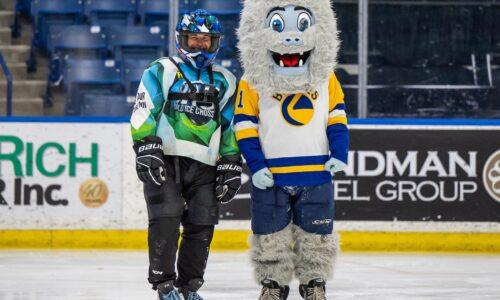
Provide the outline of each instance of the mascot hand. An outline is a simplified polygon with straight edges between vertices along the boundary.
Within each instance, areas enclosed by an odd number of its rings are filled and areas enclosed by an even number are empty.
[[[347,164],[335,158],[330,158],[325,164],[325,170],[326,170],[333,174],[341,171],[344,170],[347,165]]]
[[[252,177],[252,182],[254,186],[260,189],[265,189],[274,186],[274,181],[273,176],[269,169],[267,168],[263,168],[255,173]]]

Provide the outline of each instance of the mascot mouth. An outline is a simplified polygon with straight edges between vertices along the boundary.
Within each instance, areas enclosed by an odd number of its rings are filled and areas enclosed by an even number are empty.
[[[299,53],[295,53],[281,54],[271,51],[271,57],[278,67],[279,66],[283,68],[294,68],[303,67],[307,63],[309,58],[310,58],[312,50],[308,51],[306,51]]]

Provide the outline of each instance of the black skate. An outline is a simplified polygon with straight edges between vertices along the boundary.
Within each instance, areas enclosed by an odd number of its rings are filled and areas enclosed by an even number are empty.
[[[265,279],[261,281],[262,287],[263,285],[259,299],[260,300],[283,300],[287,299],[289,292],[289,286],[281,286],[275,281],[269,279]]]
[[[158,294],[158,300],[181,300],[180,296],[178,292],[175,288],[172,280],[170,280],[157,286]]]
[[[307,285],[303,284],[299,286],[299,291],[301,296],[306,300],[326,300],[325,287],[325,282],[323,279],[317,278],[319,279],[314,279],[310,281]]]
[[[180,287],[179,290],[183,296],[185,300],[203,300],[203,299],[197,292],[204,282],[202,279],[193,279],[188,282],[188,285]]]

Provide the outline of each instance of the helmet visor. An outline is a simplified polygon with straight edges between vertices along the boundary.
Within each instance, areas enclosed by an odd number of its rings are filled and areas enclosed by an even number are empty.
[[[194,53],[204,51],[210,53],[215,53],[219,49],[221,36],[220,34],[206,33],[194,33],[185,31],[179,33],[179,44],[182,49],[190,53]]]

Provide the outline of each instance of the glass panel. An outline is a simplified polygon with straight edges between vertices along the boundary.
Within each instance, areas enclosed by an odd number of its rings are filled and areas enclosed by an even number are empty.
[[[349,117],[357,117],[357,105],[358,91],[357,87],[358,77],[358,70],[357,66],[358,58],[358,1],[350,1],[332,1],[334,10],[338,20],[338,26],[340,33],[341,46],[339,54],[339,64],[335,72],[342,86],[345,96],[346,109]]]
[[[499,5],[491,1],[390,1],[372,0],[369,7],[369,63],[368,80],[369,84],[368,101],[369,117],[500,117],[498,104],[499,72]]]

